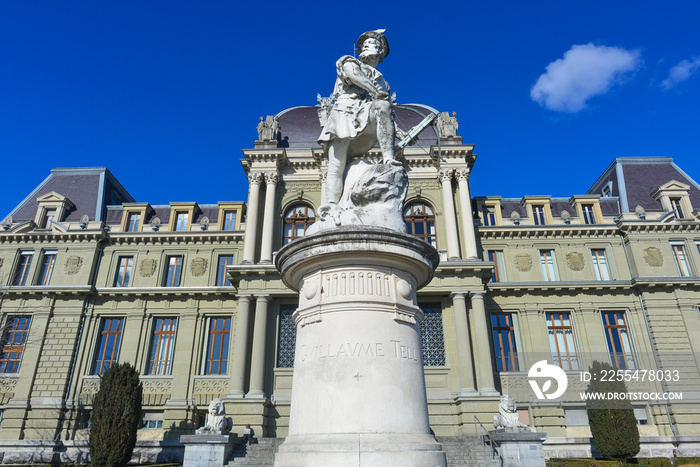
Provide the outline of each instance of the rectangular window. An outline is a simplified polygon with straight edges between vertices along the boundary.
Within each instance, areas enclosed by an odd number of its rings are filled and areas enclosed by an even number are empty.
[[[544,281],[559,281],[555,258],[553,250],[540,250],[541,267]]]
[[[45,212],[44,219],[44,223],[42,227],[42,228],[46,229],[50,229],[53,222],[54,222],[56,215],[56,209],[47,209]]]
[[[42,261],[40,268],[39,274],[36,281],[36,285],[40,285],[44,286],[49,284],[54,267],[56,258],[57,252],[56,250],[48,250],[44,251]]]
[[[27,280],[29,273],[30,268],[33,257],[33,251],[21,251],[15,274],[13,281],[13,285],[18,286],[22,286],[26,285]]]
[[[634,354],[625,314],[620,312],[610,312],[608,313],[603,313],[602,317],[608,348],[613,366],[620,369],[635,369],[636,367]]]
[[[141,220],[141,214],[139,213],[131,213],[129,214],[127,230],[129,232],[138,232]]]
[[[176,215],[175,231],[186,231],[188,226],[188,217],[190,215],[186,212],[177,212]]]
[[[685,246],[681,243],[673,243],[671,244],[678,269],[681,276],[691,276],[692,274],[689,264],[687,256],[685,250]]]
[[[278,341],[277,368],[293,368],[295,352],[296,332],[296,327],[292,318],[293,313],[297,307],[296,305],[282,304],[280,308],[279,322]]]
[[[230,231],[236,230],[237,215],[237,211],[225,211],[224,218],[223,230]]]
[[[140,429],[162,429],[163,425],[163,413],[147,412],[143,412],[141,421]]]
[[[491,314],[491,324],[494,348],[496,364],[499,372],[519,371],[519,366],[515,334],[514,318],[511,314]]]
[[[230,286],[232,285],[229,280],[227,275],[226,268],[228,266],[233,265],[233,255],[219,255],[218,266],[216,282],[216,286]]]
[[[124,318],[103,318],[100,331],[98,338],[97,348],[94,360],[92,374],[101,375],[110,368],[111,365],[117,361],[123,328]]]
[[[182,271],[183,257],[181,256],[167,256],[167,262],[168,266],[166,272],[164,286],[169,287],[176,287],[180,285],[181,275]]]
[[[546,225],[546,219],[545,214],[544,205],[533,205],[532,207],[533,219],[534,225]]]
[[[611,280],[611,275],[605,250],[603,249],[591,249],[591,257],[592,263],[596,277],[598,281],[606,280],[604,281]]]
[[[583,204],[582,207],[583,219],[585,224],[596,224],[593,205],[589,204]]]
[[[18,373],[31,322],[31,317],[23,316],[9,316],[5,323],[5,329],[2,338],[2,349],[0,355],[0,374],[5,373]]]
[[[681,207],[681,199],[679,198],[671,198],[670,200],[671,208],[676,218],[681,219],[685,217],[683,211]]]
[[[423,364],[427,367],[442,366],[446,365],[442,316],[442,309],[440,303],[419,303],[419,307],[424,314],[424,319],[420,326],[421,342],[423,358]]]
[[[209,318],[207,341],[205,348],[205,363],[204,374],[209,375],[219,375],[227,373],[227,369],[229,349],[231,318]]]
[[[482,210],[484,226],[496,226],[495,210],[493,206],[484,206]]]
[[[115,277],[114,287],[127,287],[129,286],[133,263],[133,257],[129,256],[130,257],[120,257],[119,260],[117,270]]]
[[[574,336],[573,327],[571,322],[569,313],[546,313],[550,349],[552,356],[553,363],[565,370],[579,370],[579,366]]]
[[[151,347],[147,369],[147,374],[152,375],[168,375],[172,374],[172,365],[174,349],[177,322],[177,318],[155,318],[152,336]]]
[[[488,253],[488,260],[494,262],[494,267],[492,277],[492,282],[507,282],[504,258],[503,251],[489,250]]]

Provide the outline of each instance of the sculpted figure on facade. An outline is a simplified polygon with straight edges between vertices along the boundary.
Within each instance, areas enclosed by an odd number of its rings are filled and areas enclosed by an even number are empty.
[[[328,170],[325,184],[326,204],[319,208],[319,222],[315,223],[311,232],[343,225],[373,225],[406,231],[401,216],[401,207],[407,188],[408,178],[401,162],[395,159],[397,129],[394,120],[389,86],[377,67],[389,53],[388,41],[383,34],[384,30],[364,32],[357,41],[358,59],[348,55],[342,57],[336,62],[337,77],[333,93],[329,100],[319,100],[323,128],[318,141],[323,145],[328,156]],[[377,145],[381,148],[382,164],[374,164],[360,158]]]
[[[440,112],[437,117],[437,126],[439,134],[441,138],[446,138],[453,137],[457,136],[457,132],[459,124],[457,120],[457,115],[455,111],[450,118],[449,112]]]
[[[514,398],[509,395],[503,395],[500,397],[499,410],[499,415],[494,417],[494,426],[496,429],[515,430],[523,428],[529,428],[528,425],[521,423],[517,411],[517,406]]]
[[[260,117],[259,122],[257,126],[258,138],[261,141],[275,141],[280,128],[279,123],[276,117],[268,115],[266,118]]]
[[[223,400],[217,397],[210,402],[208,409],[205,426],[197,430],[195,434],[216,435],[228,435],[232,427],[232,421],[230,417],[226,417],[225,406]]]

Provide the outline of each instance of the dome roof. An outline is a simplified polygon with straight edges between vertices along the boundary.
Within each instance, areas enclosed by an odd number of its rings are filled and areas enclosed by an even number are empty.
[[[317,140],[321,133],[321,127],[318,115],[319,106],[296,106],[281,111],[276,116],[280,126],[279,139],[281,148],[321,148]],[[394,105],[395,119],[398,127],[405,131],[409,130],[419,123],[430,113],[439,113],[434,108],[420,104]],[[419,139],[416,145],[427,146],[437,144],[436,133],[432,127],[428,127],[419,134]]]

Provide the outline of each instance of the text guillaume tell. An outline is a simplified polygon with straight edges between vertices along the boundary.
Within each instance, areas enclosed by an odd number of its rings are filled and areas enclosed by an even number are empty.
[[[398,340],[390,340],[388,344],[379,342],[375,343],[358,343],[324,344],[311,346],[301,345],[300,348],[299,361],[303,363],[327,358],[360,357],[384,357],[409,360],[419,362],[419,355],[416,348],[403,344]]]

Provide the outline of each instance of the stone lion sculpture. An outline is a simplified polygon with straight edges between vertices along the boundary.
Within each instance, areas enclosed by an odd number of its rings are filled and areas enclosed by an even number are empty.
[[[229,434],[232,427],[232,421],[230,417],[226,417],[224,401],[218,397],[210,402],[208,409],[205,426],[197,430],[195,434],[205,434],[224,435]]]
[[[529,426],[520,422],[517,410],[517,406],[514,398],[509,395],[504,395],[500,397],[499,410],[499,415],[494,417],[493,424],[496,429],[502,429],[511,430],[521,428],[529,428]]]

